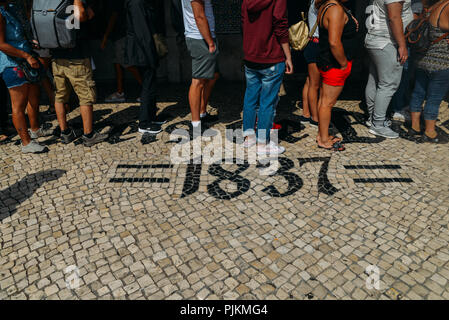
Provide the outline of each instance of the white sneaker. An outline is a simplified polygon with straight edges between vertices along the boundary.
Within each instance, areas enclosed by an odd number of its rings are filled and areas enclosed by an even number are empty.
[[[273,155],[277,155],[281,154],[285,152],[285,148],[281,146],[277,145],[272,141],[271,140],[269,144],[266,144],[258,145],[257,152],[258,155],[267,155],[265,154]]]
[[[122,103],[126,101],[124,92],[120,93],[116,92],[106,98],[105,101],[107,103]]]
[[[393,118],[394,120],[405,121],[409,121],[411,119],[410,114],[408,111],[409,110],[403,109],[405,110],[398,111],[393,114]]]
[[[257,143],[256,137],[254,136],[247,136],[245,140],[244,141],[243,145],[245,148],[249,148],[253,146]]]

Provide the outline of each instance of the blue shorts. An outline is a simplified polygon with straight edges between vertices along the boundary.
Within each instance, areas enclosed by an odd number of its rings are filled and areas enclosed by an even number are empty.
[[[29,83],[29,82],[26,78],[24,72],[18,67],[9,67],[4,70],[2,74],[2,77],[8,89],[14,88],[15,87],[19,87],[25,84]]]

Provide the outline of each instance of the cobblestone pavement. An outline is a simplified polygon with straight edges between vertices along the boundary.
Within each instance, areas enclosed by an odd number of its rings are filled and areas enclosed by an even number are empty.
[[[255,164],[191,165],[170,163],[170,153],[175,144],[168,133],[189,119],[185,86],[169,86],[162,89],[160,111],[173,117],[162,133],[141,143],[135,119],[139,108],[132,104],[95,106],[97,127],[112,134],[109,141],[88,149],[77,143],[63,145],[54,138],[41,138],[50,148],[48,155],[21,155],[16,139],[0,148],[0,299],[318,299],[449,299],[449,214],[449,164],[448,159],[449,111],[446,102],[442,108],[438,127],[446,143],[438,145],[420,144],[403,138],[387,141],[371,136],[364,124],[358,100],[340,100],[334,114],[335,128],[347,141],[345,153],[333,153],[317,148],[315,141],[316,129],[298,124],[299,113],[292,97],[283,98],[277,114],[284,128],[280,133],[280,142],[287,150],[280,160],[282,167],[275,176],[263,176]],[[224,128],[240,127],[242,85],[221,85],[210,104],[220,111],[220,122],[213,127],[224,134]],[[374,274],[365,268],[372,265],[379,269],[380,287],[368,289],[366,282]],[[79,113],[76,109],[69,116],[80,127]],[[395,126],[404,133],[404,123],[394,122]]]

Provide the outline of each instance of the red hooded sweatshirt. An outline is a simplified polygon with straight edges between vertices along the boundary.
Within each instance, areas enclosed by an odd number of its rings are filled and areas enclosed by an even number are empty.
[[[245,60],[250,62],[264,64],[271,64],[285,62],[286,58],[282,49],[281,44],[289,42],[287,11],[287,0],[243,0],[242,9],[243,41]]]

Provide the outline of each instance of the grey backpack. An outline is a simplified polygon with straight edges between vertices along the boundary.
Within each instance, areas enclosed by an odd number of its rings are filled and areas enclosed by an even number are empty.
[[[72,13],[68,7],[73,5],[73,0],[39,0],[33,2],[31,21],[34,36],[41,48],[49,49],[62,48],[74,48],[76,44],[77,29],[69,26],[71,26],[69,19],[73,18]]]

